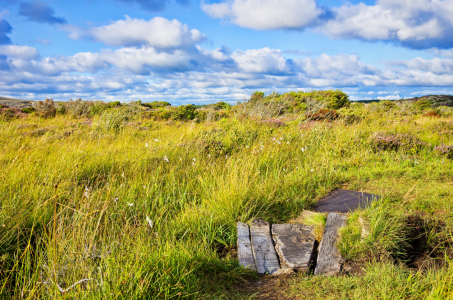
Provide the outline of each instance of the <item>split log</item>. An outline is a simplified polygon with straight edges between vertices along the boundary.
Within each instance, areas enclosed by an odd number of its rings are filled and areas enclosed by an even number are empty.
[[[244,268],[248,268],[254,271],[256,271],[255,261],[253,256],[251,243],[249,227],[246,223],[237,222],[237,237],[238,257],[240,265],[244,267]]]
[[[326,224],[323,237],[319,247],[319,251],[317,260],[317,264],[315,270],[315,275],[325,275],[330,276],[337,275],[341,270],[341,262],[342,258],[340,253],[337,247],[338,237],[339,239],[338,231],[340,228],[345,226],[347,221],[347,216],[335,213],[329,213]]]
[[[252,249],[255,260],[257,271],[260,274],[272,274],[276,272],[280,267],[279,261],[275,250],[271,236],[269,223],[263,220],[254,220],[250,228]]]

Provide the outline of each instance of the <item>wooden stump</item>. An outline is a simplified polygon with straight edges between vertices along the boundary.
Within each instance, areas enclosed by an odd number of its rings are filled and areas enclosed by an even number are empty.
[[[246,223],[237,222],[237,235],[238,257],[240,265],[251,270],[256,271],[255,261],[253,256],[251,243],[249,227]]]
[[[272,234],[275,244],[275,248],[280,260],[281,267],[286,268],[297,269],[303,271],[308,271],[314,250],[316,241],[312,228],[308,226],[291,224],[274,224],[272,227]]]
[[[342,227],[346,225],[347,217],[343,215],[335,213],[330,213],[329,212],[323,237],[319,247],[319,250],[315,272],[314,275],[325,275],[330,276],[337,275],[341,270],[341,260],[342,258],[340,253],[336,246],[338,241],[338,230]]]
[[[252,249],[255,260],[257,271],[260,274],[272,274],[276,272],[280,267],[279,261],[275,250],[271,236],[269,223],[263,220],[254,220],[250,228]]]

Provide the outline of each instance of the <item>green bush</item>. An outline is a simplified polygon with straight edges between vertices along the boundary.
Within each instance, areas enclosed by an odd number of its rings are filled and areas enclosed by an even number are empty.
[[[154,102],[146,103],[141,103],[141,106],[153,109],[164,107],[171,106],[171,104],[167,102],[163,101],[152,101]]]
[[[194,105],[190,104],[186,105],[182,105],[176,108],[176,109],[173,113],[171,118],[174,120],[191,120],[195,119],[196,115],[196,108]]]
[[[431,103],[427,100],[425,99],[421,99],[416,101],[412,104],[416,107],[422,110],[426,109],[430,109],[431,107]]]
[[[35,112],[35,109],[32,107],[27,107],[29,108],[25,108],[21,109],[22,112],[28,114]]]

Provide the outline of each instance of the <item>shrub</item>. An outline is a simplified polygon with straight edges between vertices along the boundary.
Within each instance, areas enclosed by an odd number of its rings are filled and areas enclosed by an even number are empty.
[[[325,109],[320,109],[320,110],[313,114],[307,114],[306,117],[311,120],[316,121],[322,121],[326,120],[329,121],[338,119],[339,116],[337,111],[333,110]]]
[[[2,109],[0,106],[0,119],[6,120],[10,120],[18,118],[24,116],[26,116],[27,115],[20,110],[22,109],[16,108],[10,108],[5,105],[4,105]]]
[[[388,100],[384,100],[377,103],[380,105],[384,111],[389,111],[397,107],[397,104],[396,106],[395,102]]]
[[[173,113],[171,118],[174,120],[191,120],[195,119],[196,115],[196,108],[194,105],[190,104],[186,105],[182,105],[178,107],[177,108]]]
[[[33,106],[37,114],[38,115],[44,118],[50,118],[55,117],[57,110],[54,103],[52,98],[47,98],[44,102],[42,101],[37,102],[33,104]]]
[[[430,109],[431,107],[431,102],[425,99],[419,99],[413,103],[414,106],[422,110],[426,109]]]
[[[403,134],[387,135],[382,133],[378,133],[371,137],[371,144],[374,150],[383,151],[387,151],[391,150],[398,151],[398,150],[414,152],[419,152],[422,148],[426,146],[426,143],[422,142],[418,137],[407,134]]]
[[[167,102],[163,101],[152,101],[154,102],[146,103],[141,103],[141,106],[146,107],[152,109],[154,109],[164,107],[171,106],[171,104]]]
[[[23,108],[20,110],[24,113],[29,114],[36,111],[35,110],[33,107],[29,107],[27,108]]]
[[[443,144],[443,145],[438,146],[434,148],[434,151],[437,153],[441,155],[443,155],[450,159],[453,159],[453,146],[448,146]]]

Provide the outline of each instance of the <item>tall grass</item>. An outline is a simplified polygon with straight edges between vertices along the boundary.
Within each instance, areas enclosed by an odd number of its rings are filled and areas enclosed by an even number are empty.
[[[2,299],[39,299],[56,298],[79,299],[173,299],[223,299],[236,297],[233,287],[243,279],[255,275],[239,267],[233,251],[236,241],[235,223],[260,218],[273,222],[284,222],[297,217],[304,210],[312,209],[317,200],[333,189],[345,185],[357,190],[364,189],[382,194],[390,200],[387,206],[373,207],[360,214],[374,227],[365,243],[371,257],[376,253],[375,249],[388,252],[391,257],[398,257],[397,249],[407,236],[396,234],[403,217],[421,210],[433,218],[443,214],[445,233],[452,228],[451,214],[453,190],[449,184],[453,175],[452,162],[431,151],[435,145],[452,143],[452,138],[441,133],[450,128],[453,119],[412,116],[409,123],[404,120],[409,117],[369,112],[361,122],[350,125],[342,121],[306,123],[300,130],[300,120],[286,120],[287,126],[276,127],[251,120],[228,119],[214,123],[167,123],[153,122],[125,112],[125,108],[104,111],[90,122],[59,116],[53,119],[29,118],[0,122],[0,293]],[[417,153],[374,151],[369,138],[377,131],[416,134],[428,145]],[[452,277],[445,266],[443,282],[438,281],[432,295],[445,295]],[[410,190],[413,184],[428,189],[412,196]],[[346,250],[359,247],[363,241],[357,237]],[[125,123],[140,121],[144,131]],[[437,280],[436,274],[425,280]],[[387,182],[399,182],[388,187]],[[46,128],[39,134],[31,133]]]

